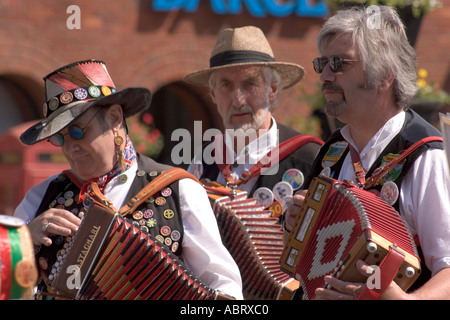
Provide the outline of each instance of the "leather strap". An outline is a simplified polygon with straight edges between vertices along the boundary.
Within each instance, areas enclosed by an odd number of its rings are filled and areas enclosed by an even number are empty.
[[[425,138],[418,141],[412,145],[407,149],[399,156],[393,159],[388,163],[384,166],[375,170],[373,174],[370,178],[366,179],[366,182],[363,187],[366,190],[378,184],[378,181],[392,168],[397,164],[403,160],[410,154],[418,148],[424,144],[433,141],[443,141],[443,138],[438,136],[432,136]]]
[[[262,169],[271,167],[284,159],[305,144],[311,142],[321,145],[325,143],[320,139],[308,134],[300,134],[282,142],[276,147],[267,153],[268,154],[249,169],[251,170],[244,171],[237,181],[233,181],[231,175],[231,164],[217,164],[217,165],[227,181],[227,186],[236,186],[246,182],[248,180],[260,174]],[[277,151],[279,156],[274,159],[272,153]],[[222,150],[226,150],[225,145]]]
[[[183,178],[189,178],[201,184],[199,180],[193,175],[189,173],[185,170],[180,168],[175,167],[165,171],[158,176],[148,184],[125,205],[121,209],[120,207],[119,213],[123,216],[133,213],[136,208],[147,199],[163,188],[169,185],[174,182]]]
[[[366,283],[366,285],[361,293],[357,298],[357,300],[374,300],[381,299],[382,295],[393,280],[397,274],[400,267],[404,260],[405,255],[394,247],[392,245],[387,254],[382,261],[379,266],[379,274],[381,278],[380,284],[380,288],[369,289]]]

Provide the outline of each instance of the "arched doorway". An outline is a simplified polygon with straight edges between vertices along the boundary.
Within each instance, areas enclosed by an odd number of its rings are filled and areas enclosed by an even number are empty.
[[[217,111],[215,106],[209,98],[207,90],[203,88],[192,87],[183,82],[179,81],[168,84],[154,93],[150,109],[150,113],[153,115],[155,127],[160,130],[164,138],[164,147],[160,155],[155,160],[159,162],[171,165],[175,165],[186,169],[189,163],[175,164],[171,158],[172,148],[180,142],[178,141],[171,141],[172,131],[180,128],[184,128],[190,132],[191,137],[194,137],[194,121],[201,121],[202,137],[205,130],[212,128],[216,128],[222,130],[223,126],[220,116]],[[194,157],[193,144],[191,147],[190,159]]]
[[[0,100],[2,113],[2,117],[0,117],[0,134],[4,132],[8,129],[27,121],[38,119],[42,117],[42,109],[38,106],[42,106],[44,100],[44,96],[42,86],[38,84],[32,79],[18,75],[0,75]]]

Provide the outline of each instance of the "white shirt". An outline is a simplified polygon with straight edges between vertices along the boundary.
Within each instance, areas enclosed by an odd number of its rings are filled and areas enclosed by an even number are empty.
[[[233,156],[229,163],[238,164],[231,166],[233,181],[238,180],[242,173],[246,170],[248,170],[265,156],[266,156],[269,151],[278,146],[279,142],[277,124],[273,117],[270,129],[241,149],[238,154],[234,151],[233,144],[233,138],[226,129],[225,134],[226,153]],[[198,178],[203,174],[202,158],[204,155],[202,149],[194,158],[187,170]],[[258,175],[239,185],[238,189],[250,193],[258,179]],[[215,150],[222,150],[223,135],[220,139],[215,139]],[[216,181],[224,186],[226,182],[224,175],[220,172]],[[277,165],[272,166],[268,171],[262,171],[260,175],[271,174],[272,170],[278,170],[278,162]]]
[[[221,291],[238,299],[243,299],[241,278],[239,269],[228,251],[223,245],[216,221],[206,192],[202,186],[191,179],[181,179],[179,183],[180,207],[183,220],[184,230],[182,258],[184,262],[189,269],[205,283],[212,288]],[[53,176],[29,190],[23,200],[16,209],[14,216],[21,218],[27,222],[33,219],[49,184],[57,176]],[[116,208],[122,207],[128,191],[136,175],[137,164],[126,171],[128,178],[125,184],[119,184],[119,177],[113,178],[108,184],[104,192],[107,199],[111,200]]]
[[[400,212],[405,219],[413,236],[418,234],[427,267],[431,270],[433,275],[442,269],[450,267],[450,177],[445,151],[438,149],[429,149],[418,157],[410,171],[406,174],[401,186],[399,204]],[[360,153],[361,163],[365,171],[371,167],[391,140],[400,132],[405,120],[405,112],[402,112],[389,120],[374,136]],[[355,182],[355,175],[351,161],[350,152],[344,160],[338,180],[343,181],[344,179]],[[343,137],[358,151],[349,131],[349,127],[345,126],[341,130]]]

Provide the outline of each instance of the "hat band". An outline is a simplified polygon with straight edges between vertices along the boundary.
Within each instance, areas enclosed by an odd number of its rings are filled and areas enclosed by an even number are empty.
[[[45,103],[44,102],[43,111],[44,117],[48,117],[52,112],[57,110],[57,109],[74,101],[87,101],[99,98],[103,96],[107,96],[118,91],[113,87],[106,86],[102,86],[90,85],[92,86],[82,87],[66,91],[58,95],[53,97]]]
[[[274,62],[275,60],[273,57],[265,53],[260,52],[256,51],[240,50],[234,51],[227,51],[219,53],[210,58],[210,67],[216,67],[241,63],[267,62]]]

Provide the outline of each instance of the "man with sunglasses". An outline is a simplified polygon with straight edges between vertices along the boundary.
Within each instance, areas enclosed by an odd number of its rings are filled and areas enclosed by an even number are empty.
[[[45,298],[59,296],[48,284],[55,276],[71,239],[76,233],[83,217],[95,199],[115,209],[127,208],[143,188],[170,168],[136,152],[127,133],[125,118],[146,110],[150,106],[151,94],[147,88],[133,87],[116,90],[103,62],[98,60],[87,60],[74,63],[58,69],[44,78],[46,91],[46,102],[43,107],[44,119],[38,122],[21,135],[22,142],[29,144],[49,142],[59,147],[70,165],[70,169],[52,177],[30,189],[16,210],[14,215],[27,221],[36,250],[36,257],[40,273],[36,298]],[[222,243],[217,224],[204,188],[186,173],[183,177],[165,186],[152,197],[138,203],[134,211],[125,215],[129,222],[153,236],[182,260],[190,271],[208,286],[238,299],[242,299],[242,288],[239,270],[235,262]]]
[[[348,180],[361,187],[373,191],[396,209],[403,218],[415,239],[419,249],[422,272],[415,284],[406,293],[392,281],[385,290],[376,291],[361,283],[348,283],[331,276],[324,276],[329,288],[316,288],[316,299],[352,299],[356,298],[411,299],[444,299],[450,297],[450,235],[448,227],[450,223],[450,180],[446,157],[440,137],[440,132],[409,108],[416,92],[416,54],[406,38],[404,27],[397,14],[392,8],[381,6],[379,15],[380,23],[379,28],[373,28],[369,22],[370,17],[363,8],[344,10],[329,18],[319,33],[317,43],[320,56],[313,61],[314,70],[319,73],[326,102],[325,108],[327,114],[338,119],[346,125],[332,134],[316,157],[311,174],[305,180],[305,187],[309,186],[313,178],[321,174],[341,181]],[[370,179],[374,173],[391,159],[397,157],[414,144],[424,138],[426,142],[406,157],[406,161],[401,162],[379,180]],[[295,195],[285,215],[286,237],[295,224],[306,194],[304,190]],[[360,260],[356,264],[361,273],[368,277],[371,269]]]

